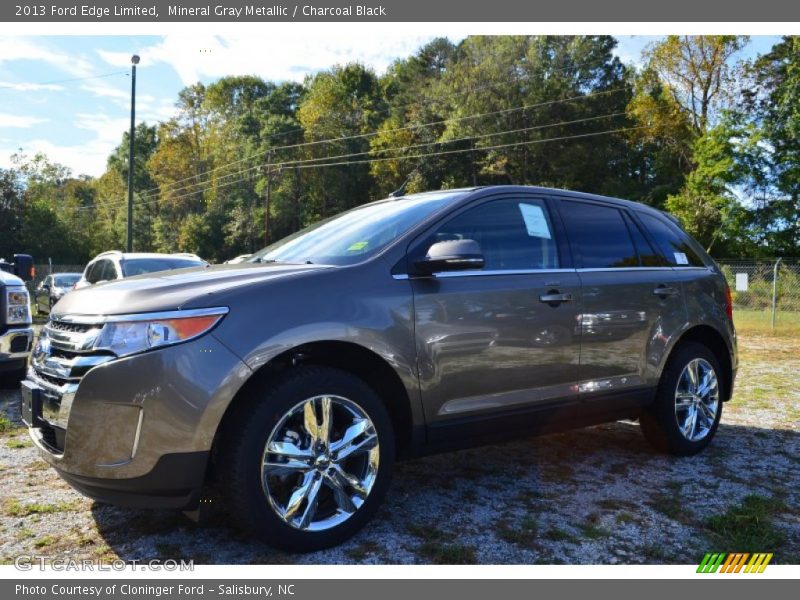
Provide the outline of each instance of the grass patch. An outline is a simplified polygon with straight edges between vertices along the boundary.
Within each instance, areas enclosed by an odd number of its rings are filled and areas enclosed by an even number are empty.
[[[21,438],[11,438],[6,443],[7,447],[11,449],[22,449],[32,447],[33,443],[29,439]]]
[[[62,502],[54,504],[48,503],[39,503],[23,504],[15,499],[10,499],[5,502],[4,511],[7,516],[20,517],[26,517],[31,515],[48,514],[70,511],[75,509],[77,503],[71,502]]]
[[[621,512],[615,515],[615,519],[616,523],[621,524],[627,524],[636,523],[636,517],[632,514],[628,512]]]
[[[499,538],[508,543],[524,547],[531,547],[534,545],[538,529],[538,524],[534,518],[526,516],[517,524],[509,524],[505,521],[497,528],[496,533]]]
[[[544,537],[550,541],[561,542],[574,542],[577,540],[573,535],[566,531],[557,527],[552,527],[544,533]]]
[[[22,426],[18,425],[13,422],[5,415],[0,415],[0,435],[5,435],[16,434],[24,429]]]
[[[380,550],[380,546],[378,543],[371,541],[366,541],[353,548],[347,550],[346,553],[350,558],[356,561],[363,561],[371,554],[375,554]]]
[[[441,564],[445,565],[454,564],[473,564],[477,562],[477,558],[473,547],[455,543],[442,543],[435,541],[428,541],[415,548],[416,553],[430,562],[434,564]]]
[[[56,538],[50,535],[46,535],[34,541],[34,546],[37,548],[44,548],[52,545],[56,542]]]
[[[756,495],[748,495],[740,504],[729,507],[725,514],[714,516],[708,519],[707,525],[711,539],[720,550],[734,552],[774,552],[785,540],[785,535],[774,526],[773,519],[783,508],[782,502],[773,498],[768,498]]]
[[[757,310],[734,309],[734,323],[737,330],[740,334],[766,334],[778,337],[794,337],[800,334],[800,312],[780,311],[776,312],[776,327],[773,333],[771,325],[772,317],[771,310]]]
[[[681,493],[682,487],[682,483],[675,481],[668,481],[665,486],[667,490],[666,492],[654,494],[648,504],[655,510],[674,520],[683,522],[685,519],[683,512]]]

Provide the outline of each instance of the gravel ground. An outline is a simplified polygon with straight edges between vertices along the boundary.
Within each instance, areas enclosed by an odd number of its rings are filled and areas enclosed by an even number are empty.
[[[775,551],[774,563],[800,563],[800,393],[797,384],[800,367],[800,339],[753,336],[741,339],[742,365],[733,402],[726,404],[717,438],[701,456],[680,459],[654,454],[634,423],[620,422],[556,435],[399,463],[388,497],[377,518],[353,539],[340,547],[312,554],[294,555],[277,552],[227,527],[222,513],[197,525],[175,512],[125,510],[93,502],[72,491],[37,455],[24,432],[17,428],[19,395],[15,389],[0,389],[0,411],[10,420],[0,438],[0,562],[7,563],[22,554],[80,559],[192,559],[199,564],[321,563],[499,563],[504,564],[559,563],[697,563],[706,551]]]

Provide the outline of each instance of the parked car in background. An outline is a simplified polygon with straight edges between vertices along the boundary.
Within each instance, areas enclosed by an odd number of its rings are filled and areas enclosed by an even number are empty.
[[[339,543],[359,530],[376,512],[388,488],[395,459],[623,419],[638,419],[645,437],[659,450],[679,456],[694,456],[712,441],[733,388],[738,361],[730,291],[717,264],[671,217],[651,207],[623,200],[536,187],[500,186],[415,194],[371,203],[330,218],[259,251],[243,264],[177,271],[75,291],[56,304],[33,352],[28,378],[22,383],[23,415],[43,458],[71,485],[88,496],[127,506],[196,509],[208,482],[220,491],[230,515],[243,529],[276,546],[303,552]]]
[[[108,251],[100,254],[88,263],[80,279],[75,286],[75,290],[103,282],[112,281],[142,274],[208,265],[208,263],[196,255],[189,253],[166,254],[154,253],[125,253],[118,251]]]
[[[246,261],[251,255],[252,254],[243,254],[235,257],[224,262],[224,264],[238,264]]]
[[[48,275],[37,287],[34,293],[34,303],[37,313],[47,312],[49,313],[52,307],[60,298],[73,289],[82,276],[82,273],[58,273],[56,274]]]
[[[26,254],[16,254],[12,263],[0,259],[0,378],[17,382],[24,378],[27,365],[27,360],[31,350],[33,338],[32,320],[29,295],[25,283],[34,277],[33,258]]]

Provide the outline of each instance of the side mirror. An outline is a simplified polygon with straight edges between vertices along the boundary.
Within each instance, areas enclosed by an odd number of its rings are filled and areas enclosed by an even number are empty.
[[[462,270],[480,269],[484,267],[485,261],[480,246],[476,241],[469,239],[435,242],[429,249],[425,257],[415,261],[414,266],[417,274],[424,275],[431,275],[438,272],[442,272]]]
[[[27,254],[14,254],[14,274],[21,278],[24,281],[29,281],[33,280],[35,273],[34,265],[32,256]]]

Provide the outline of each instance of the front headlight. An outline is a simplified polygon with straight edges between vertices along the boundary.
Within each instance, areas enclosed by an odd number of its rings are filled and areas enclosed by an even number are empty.
[[[28,291],[25,287],[19,286],[8,286],[6,289],[6,323],[10,325],[19,324],[31,324],[31,316]]]
[[[210,331],[221,319],[228,312],[228,308],[214,308],[158,313],[138,314],[107,317],[104,325],[94,342],[93,349],[110,351],[120,357],[138,353],[157,348],[192,340]]]

